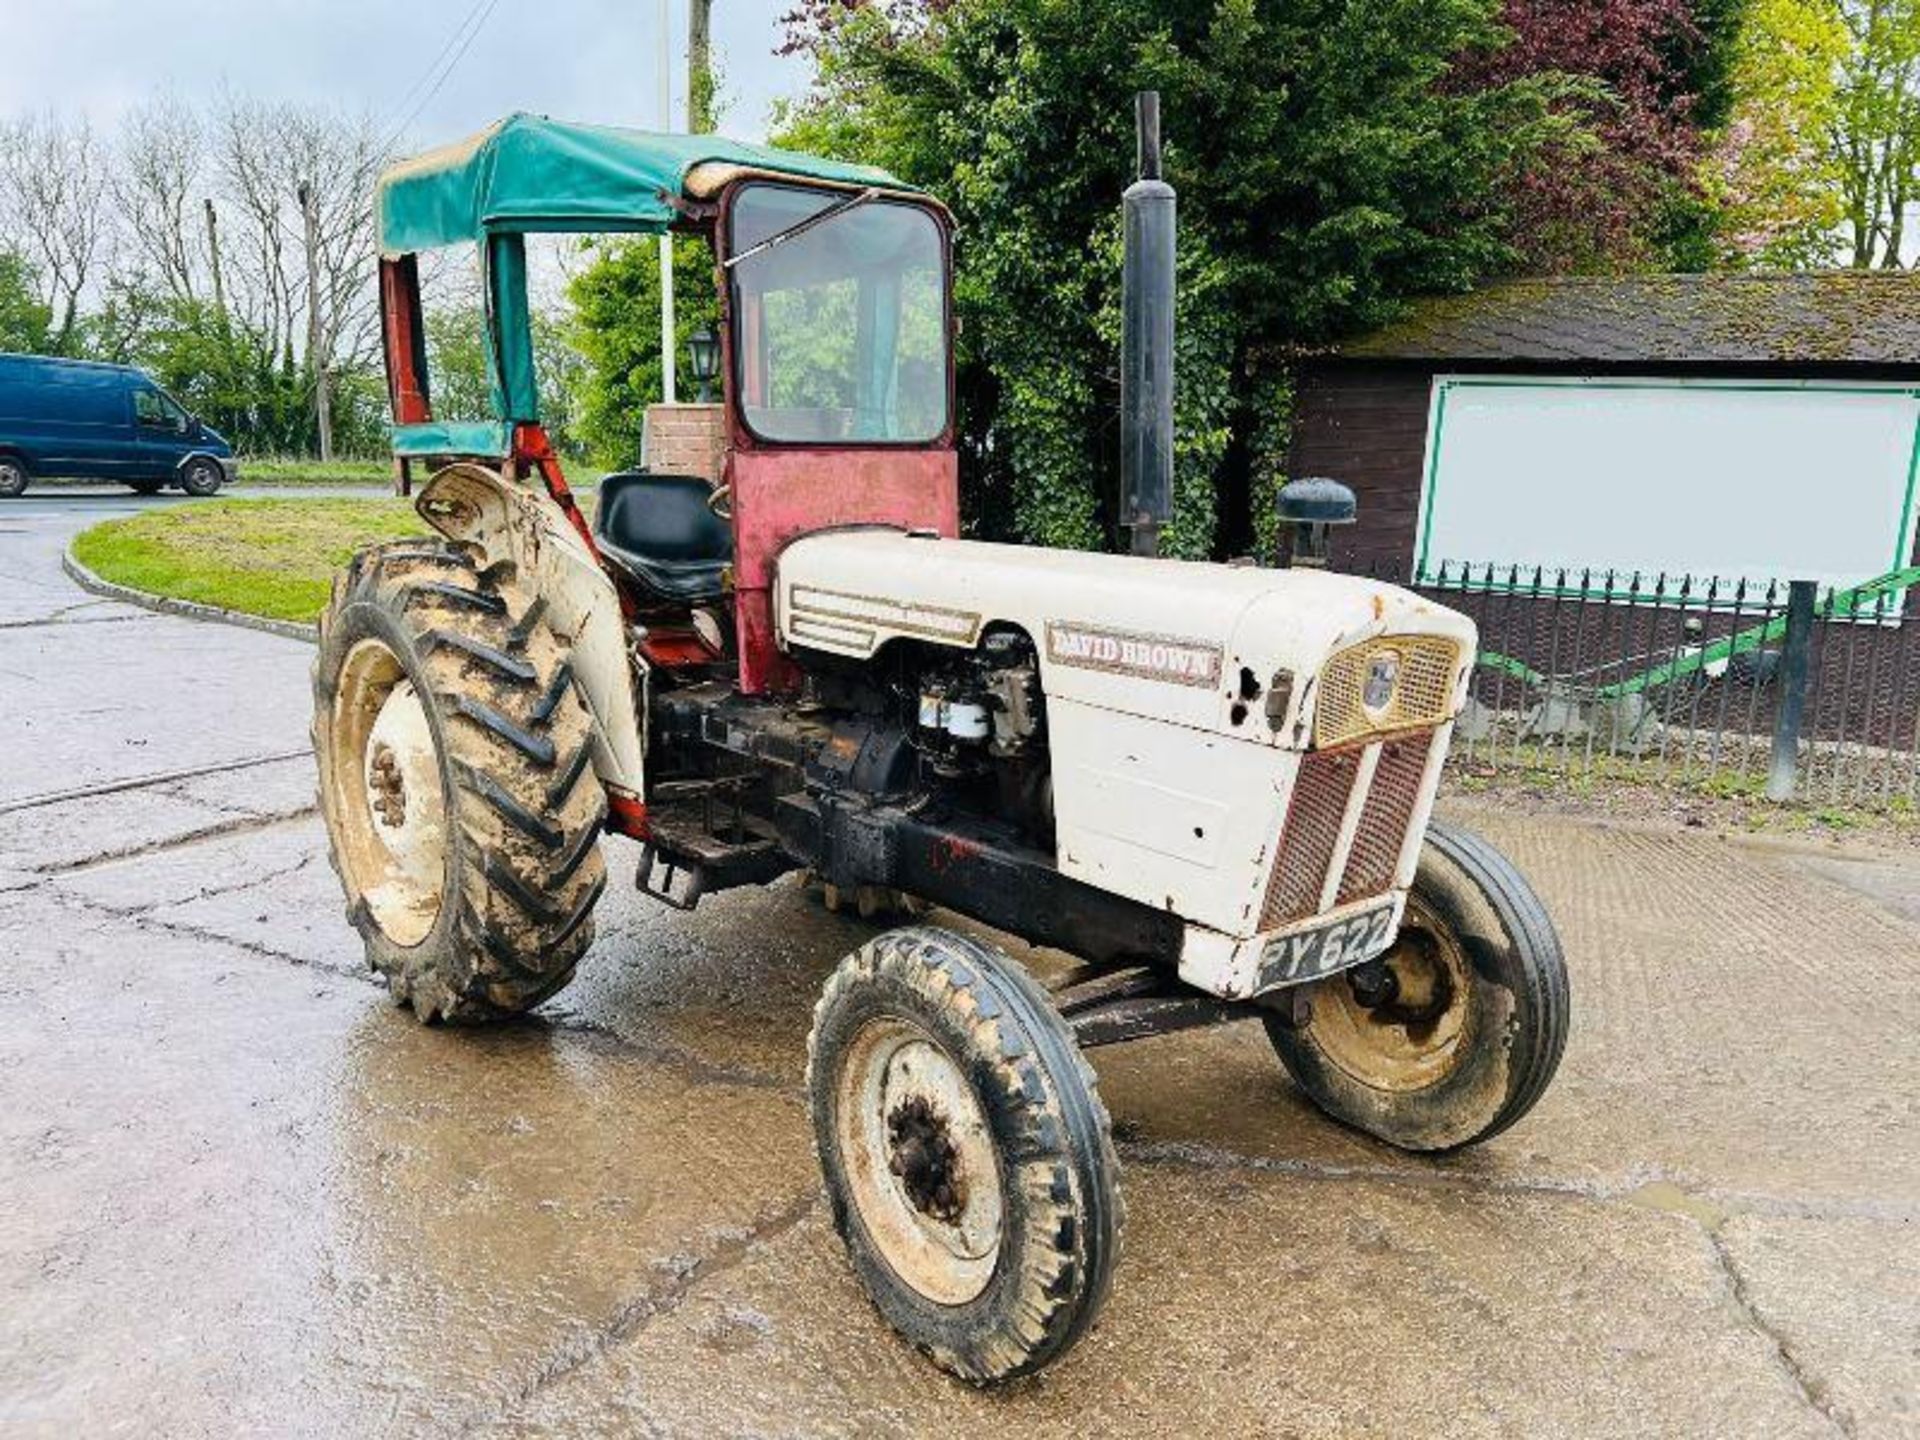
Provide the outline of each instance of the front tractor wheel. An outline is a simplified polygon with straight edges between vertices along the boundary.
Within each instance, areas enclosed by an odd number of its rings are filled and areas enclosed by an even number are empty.
[[[1309,992],[1310,1018],[1300,1025],[1276,1015],[1266,1021],[1270,1038],[1291,1077],[1328,1115],[1404,1150],[1447,1152],[1492,1137],[1525,1115],[1547,1089],[1565,1046],[1569,1015],[1568,981],[1560,941],[1536,895],[1512,863],[1476,835],[1436,823],[1431,827],[1395,945],[1378,960],[1320,982]]]
[[[980,1385],[1036,1371],[1066,1351],[1087,1330],[1104,1299],[1120,1241],[1122,1214],[1108,1118],[1070,1031],[1036,983],[1004,953],[946,930],[918,926],[882,934],[845,959],[822,992],[809,1045],[808,1089],[816,1141],[834,1217],[857,1275],[885,1320],[943,1368]]]
[[[596,839],[605,815],[605,798],[590,768],[590,717],[573,687],[567,646],[541,620],[542,607],[508,580],[479,572],[460,550],[411,540],[362,552],[339,579],[323,617],[315,666],[313,738],[332,858],[371,965],[422,1020],[482,1021],[522,1012],[564,986],[591,937],[591,911],[606,882]]]

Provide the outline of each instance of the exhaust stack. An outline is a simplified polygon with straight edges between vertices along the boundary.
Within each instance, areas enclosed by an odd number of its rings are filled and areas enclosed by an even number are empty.
[[[1121,396],[1121,490],[1118,514],[1121,544],[1129,554],[1157,555],[1160,530],[1172,515],[1176,191],[1162,180],[1158,92],[1148,91],[1135,95],[1139,178],[1124,192],[1123,322]]]

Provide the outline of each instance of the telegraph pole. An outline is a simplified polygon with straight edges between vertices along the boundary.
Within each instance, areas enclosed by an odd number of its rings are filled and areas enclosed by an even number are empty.
[[[308,303],[308,358],[315,371],[315,398],[320,460],[324,463],[332,460],[332,447],[328,363],[324,349],[320,307],[318,224],[316,201],[311,185],[303,180],[296,189],[304,220]]]
[[[663,231],[659,238],[661,312],[663,401],[671,405],[676,399],[676,335],[673,278],[673,253],[671,236]],[[673,132],[671,84],[672,70],[672,45],[671,0],[659,0],[660,47],[658,65],[659,121],[662,132]]]
[[[689,0],[688,95],[688,133],[706,133],[714,130],[714,84],[711,66],[711,13],[713,0]]]
[[[212,197],[206,197],[203,202],[212,281],[214,292],[216,314],[223,326],[227,318],[223,276],[220,257],[215,205]]]

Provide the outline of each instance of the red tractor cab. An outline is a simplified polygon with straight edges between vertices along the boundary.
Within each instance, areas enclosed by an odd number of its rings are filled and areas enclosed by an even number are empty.
[[[576,523],[618,587],[630,615],[649,617],[650,658],[665,666],[710,665],[717,657],[685,618],[701,606],[731,608],[729,653],[743,693],[793,692],[801,677],[775,645],[770,604],[774,557],[796,536],[847,525],[883,525],[958,534],[951,347],[951,220],[943,206],[881,171],[708,136],[654,135],[515,115],[473,138],[396,167],[380,184],[381,290],[395,452],[404,466],[474,459],[538,477]],[[541,420],[529,319],[525,236],[569,232],[689,235],[713,249],[720,306],[721,403],[654,407],[648,429],[673,432],[650,450],[707,463],[665,470],[651,463],[606,478],[592,529],[581,519]],[[484,278],[490,379],[496,414],[490,421],[435,416],[425,358],[417,250],[466,242],[478,244]]]

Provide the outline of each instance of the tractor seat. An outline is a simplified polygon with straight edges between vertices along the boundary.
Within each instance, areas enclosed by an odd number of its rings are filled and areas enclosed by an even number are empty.
[[[721,598],[725,573],[732,560],[732,536],[729,524],[712,513],[707,502],[713,487],[702,477],[632,471],[609,474],[600,484],[593,528],[598,547],[645,588],[670,601],[697,602]]]

